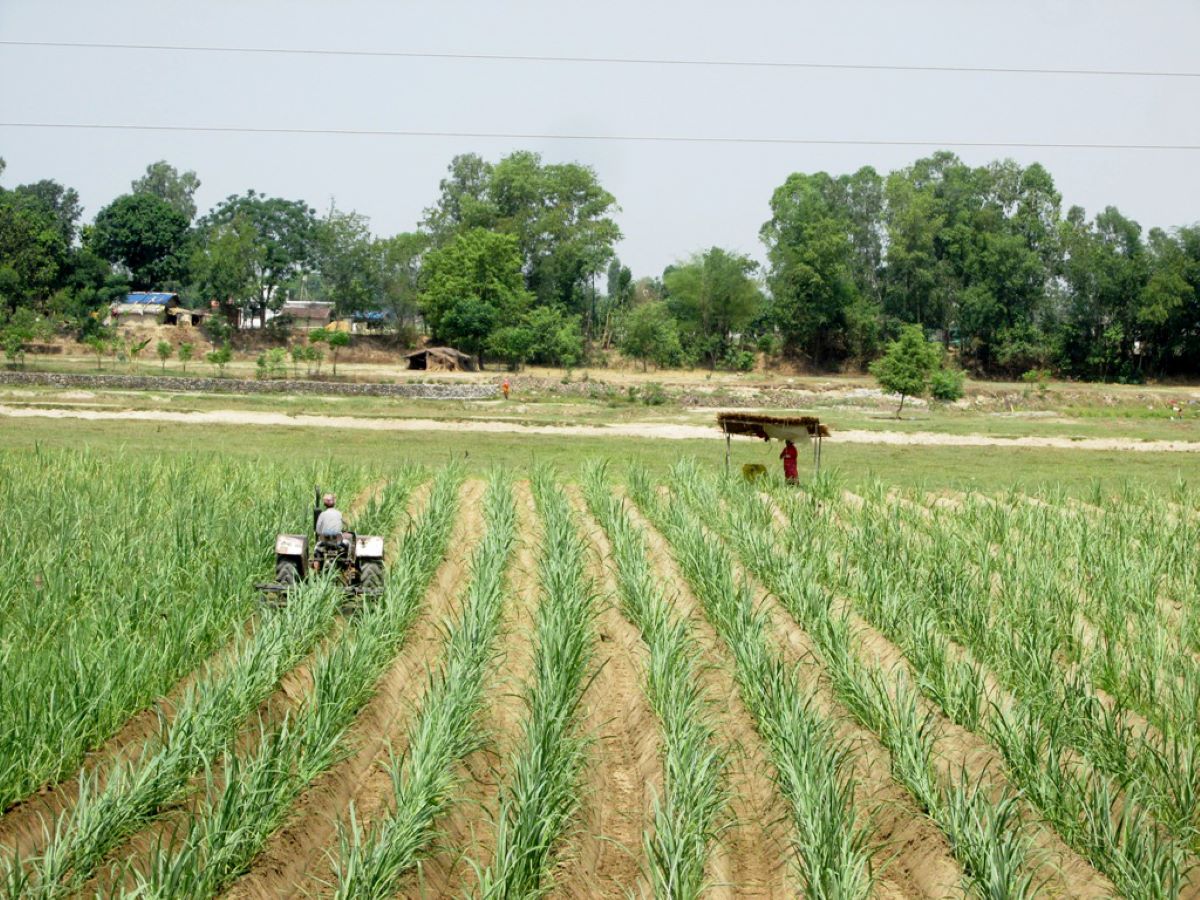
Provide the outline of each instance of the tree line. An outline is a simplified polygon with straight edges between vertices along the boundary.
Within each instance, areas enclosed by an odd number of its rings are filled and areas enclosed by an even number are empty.
[[[1194,375],[1200,370],[1200,226],[1144,229],[1113,206],[1089,218],[1079,206],[1062,213],[1061,197],[1045,167],[1004,160],[975,168],[942,151],[883,176],[868,166],[851,174],[793,173],[770,196],[770,217],[760,231],[767,263],[717,246],[681,259],[658,275],[637,277],[616,257],[618,204],[587,165],[545,163],[537,153],[518,151],[492,162],[470,153],[453,158],[431,204],[411,232],[377,237],[366,216],[334,206],[320,214],[307,203],[248,191],[227,197],[201,216],[195,205],[198,176],[158,161],[85,224],[77,192],[50,179],[0,190],[0,331],[8,348],[55,329],[87,338],[102,330],[105,310],[130,290],[174,290],[192,307],[216,303],[228,319],[259,319],[289,299],[329,300],[338,314],[386,322],[398,339],[411,344],[421,335],[514,368],[527,363],[572,366],[617,351],[645,365],[751,369],[760,356],[793,359],[817,371],[866,367],[907,326],[916,325],[965,370],[1002,376],[1050,370],[1072,377],[1121,380]]]

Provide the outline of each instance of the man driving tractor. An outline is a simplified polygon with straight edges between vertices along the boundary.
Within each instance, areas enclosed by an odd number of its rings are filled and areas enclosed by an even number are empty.
[[[319,542],[340,546],[344,545],[348,540],[345,530],[345,525],[342,514],[336,507],[336,495],[327,492],[322,498],[322,504],[324,508],[316,520],[315,529]]]

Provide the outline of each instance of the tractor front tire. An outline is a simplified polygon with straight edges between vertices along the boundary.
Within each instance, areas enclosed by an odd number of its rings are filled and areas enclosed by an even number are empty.
[[[384,577],[382,563],[375,561],[363,562],[360,569],[360,583],[364,592],[372,593],[381,592],[384,588]]]
[[[277,561],[276,568],[276,579],[277,583],[289,588],[297,584],[300,580],[300,571],[299,566],[295,561],[286,559]]]

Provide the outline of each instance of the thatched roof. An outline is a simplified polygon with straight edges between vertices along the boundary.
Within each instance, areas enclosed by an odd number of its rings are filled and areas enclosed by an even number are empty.
[[[724,433],[756,437],[764,440],[807,439],[815,436],[826,437],[831,436],[828,427],[820,423],[818,418],[810,416],[784,417],[742,412],[722,412],[717,415],[717,425]]]

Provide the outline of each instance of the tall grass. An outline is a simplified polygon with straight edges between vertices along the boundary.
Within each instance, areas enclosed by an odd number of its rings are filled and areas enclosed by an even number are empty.
[[[858,807],[854,799],[854,782],[848,770],[849,748],[835,737],[834,725],[816,709],[811,696],[802,688],[796,670],[788,665],[773,644],[767,613],[754,606],[749,585],[733,577],[733,561],[724,546],[709,535],[686,506],[661,499],[643,470],[632,470],[629,483],[631,495],[643,511],[666,534],[682,572],[705,609],[705,614],[734,657],[735,679],[769,751],[779,788],[789,807],[794,860],[801,885],[808,895],[832,898],[858,898],[870,895],[875,881],[870,840],[872,831],[867,811]]]
[[[191,818],[184,834],[155,848],[144,870],[135,867],[139,895],[167,898],[213,896],[244,871],[272,833],[286,820],[288,813],[304,787],[349,752],[347,730],[359,711],[375,693],[377,682],[408,633],[426,589],[444,553],[454,521],[461,471],[453,467],[442,470],[433,484],[424,516],[409,524],[397,556],[389,562],[389,576],[383,596],[369,603],[349,621],[338,639],[319,652],[312,666],[313,688],[296,714],[273,726],[263,727],[258,744],[240,755],[228,750],[223,759],[220,784],[210,769],[205,800]],[[403,505],[422,473],[410,469],[379,498],[371,527],[386,532],[403,512]]]
[[[348,832],[343,832],[336,870],[336,897],[345,898],[383,898],[396,896],[402,877],[414,867],[432,839],[435,820],[446,807],[459,783],[454,764],[480,746],[482,738],[477,722],[487,669],[493,658],[498,629],[506,595],[504,572],[516,537],[515,511],[510,483],[502,473],[492,473],[485,502],[486,533],[471,562],[470,577],[462,609],[447,638],[442,665],[431,676],[409,736],[406,754],[393,760],[391,770],[395,807],[367,828],[355,819]]]
[[[656,897],[685,899],[702,896],[710,847],[718,834],[728,798],[723,779],[730,747],[715,732],[710,700],[701,686],[699,647],[691,635],[685,619],[674,612],[649,564],[645,536],[628,515],[621,500],[613,494],[607,465],[593,462],[585,468],[583,483],[587,504],[611,541],[622,612],[639,630],[649,652],[645,692],[662,728],[664,797],[655,799],[653,826],[642,838],[649,865],[649,881]]]
[[[314,478],[350,493],[365,479],[358,468],[318,469],[270,464],[254,466],[205,458],[106,458],[79,451],[39,452],[8,457],[0,484],[0,547],[0,650],[0,809],[76,771],[87,751],[109,738],[130,715],[154,702],[232,636],[255,607],[254,581],[270,571],[274,532],[307,528],[307,506]]]
[[[979,801],[981,785],[962,772],[957,780],[943,783],[936,775],[934,746],[936,722],[921,711],[918,691],[903,670],[891,671],[861,661],[854,647],[855,638],[847,617],[833,613],[833,599],[826,587],[827,546],[816,535],[803,553],[780,552],[771,515],[752,488],[726,483],[726,509],[712,483],[704,480],[692,466],[679,466],[673,471],[672,487],[689,508],[729,541],[744,562],[810,636],[826,667],[836,695],[860,723],[877,735],[890,752],[894,777],[905,786],[947,837],[974,891],[985,893],[1003,888],[1003,896],[1024,897],[1033,894],[1033,879],[1027,864],[1027,839],[1016,828],[1009,797],[994,807]],[[937,680],[955,696],[978,684],[977,680],[958,681],[945,672]],[[979,699],[973,696],[965,705],[978,707]]]
[[[595,634],[593,588],[585,573],[586,552],[568,503],[550,468],[537,467],[532,476],[533,494],[545,527],[539,569],[541,600],[536,617],[533,670],[524,692],[528,710],[522,726],[522,740],[505,766],[507,778],[501,789],[495,835],[495,852],[492,862],[480,870],[478,892],[483,898],[528,898],[542,895],[555,847],[579,802],[579,778],[588,742],[580,727],[580,707],[587,684]]]
[[[988,737],[1005,759],[1010,777],[1065,841],[1131,896],[1177,897],[1187,867],[1185,849],[1147,811],[1160,808],[1161,791],[1129,765],[1141,743],[1118,716],[1106,712],[1084,678],[1068,673],[1059,647],[1072,610],[1054,590],[1056,559],[1044,551],[1030,560],[996,553],[995,544],[1011,532],[1006,518],[986,518],[966,528],[958,511],[928,515],[887,503],[886,491],[876,489],[863,509],[840,508],[838,515],[851,523],[848,541],[840,528],[830,530],[847,562],[844,570],[826,576],[853,596],[868,619],[903,647],[915,664],[928,665],[938,657],[926,651],[953,638],[980,658],[1010,693],[1004,709],[989,701],[978,708],[977,730]],[[824,522],[813,518],[808,504],[780,495],[792,514],[783,556],[807,553]],[[943,701],[935,680],[925,680],[921,687],[937,702]],[[979,699],[977,682],[959,685]],[[1104,772],[1124,772],[1115,779]]]
[[[3,862],[3,890],[8,897],[64,897],[76,892],[103,861],[107,853],[187,793],[190,778],[225,748],[242,724],[268,696],[283,675],[301,661],[330,624],[341,593],[329,578],[307,581],[292,593],[283,610],[268,612],[254,634],[240,641],[233,659],[219,672],[210,672],[186,694],[172,723],[133,762],[118,764],[105,773],[102,786],[98,774],[80,773],[78,795],[73,806],[58,816],[48,828],[42,853],[23,858],[11,853]]]

